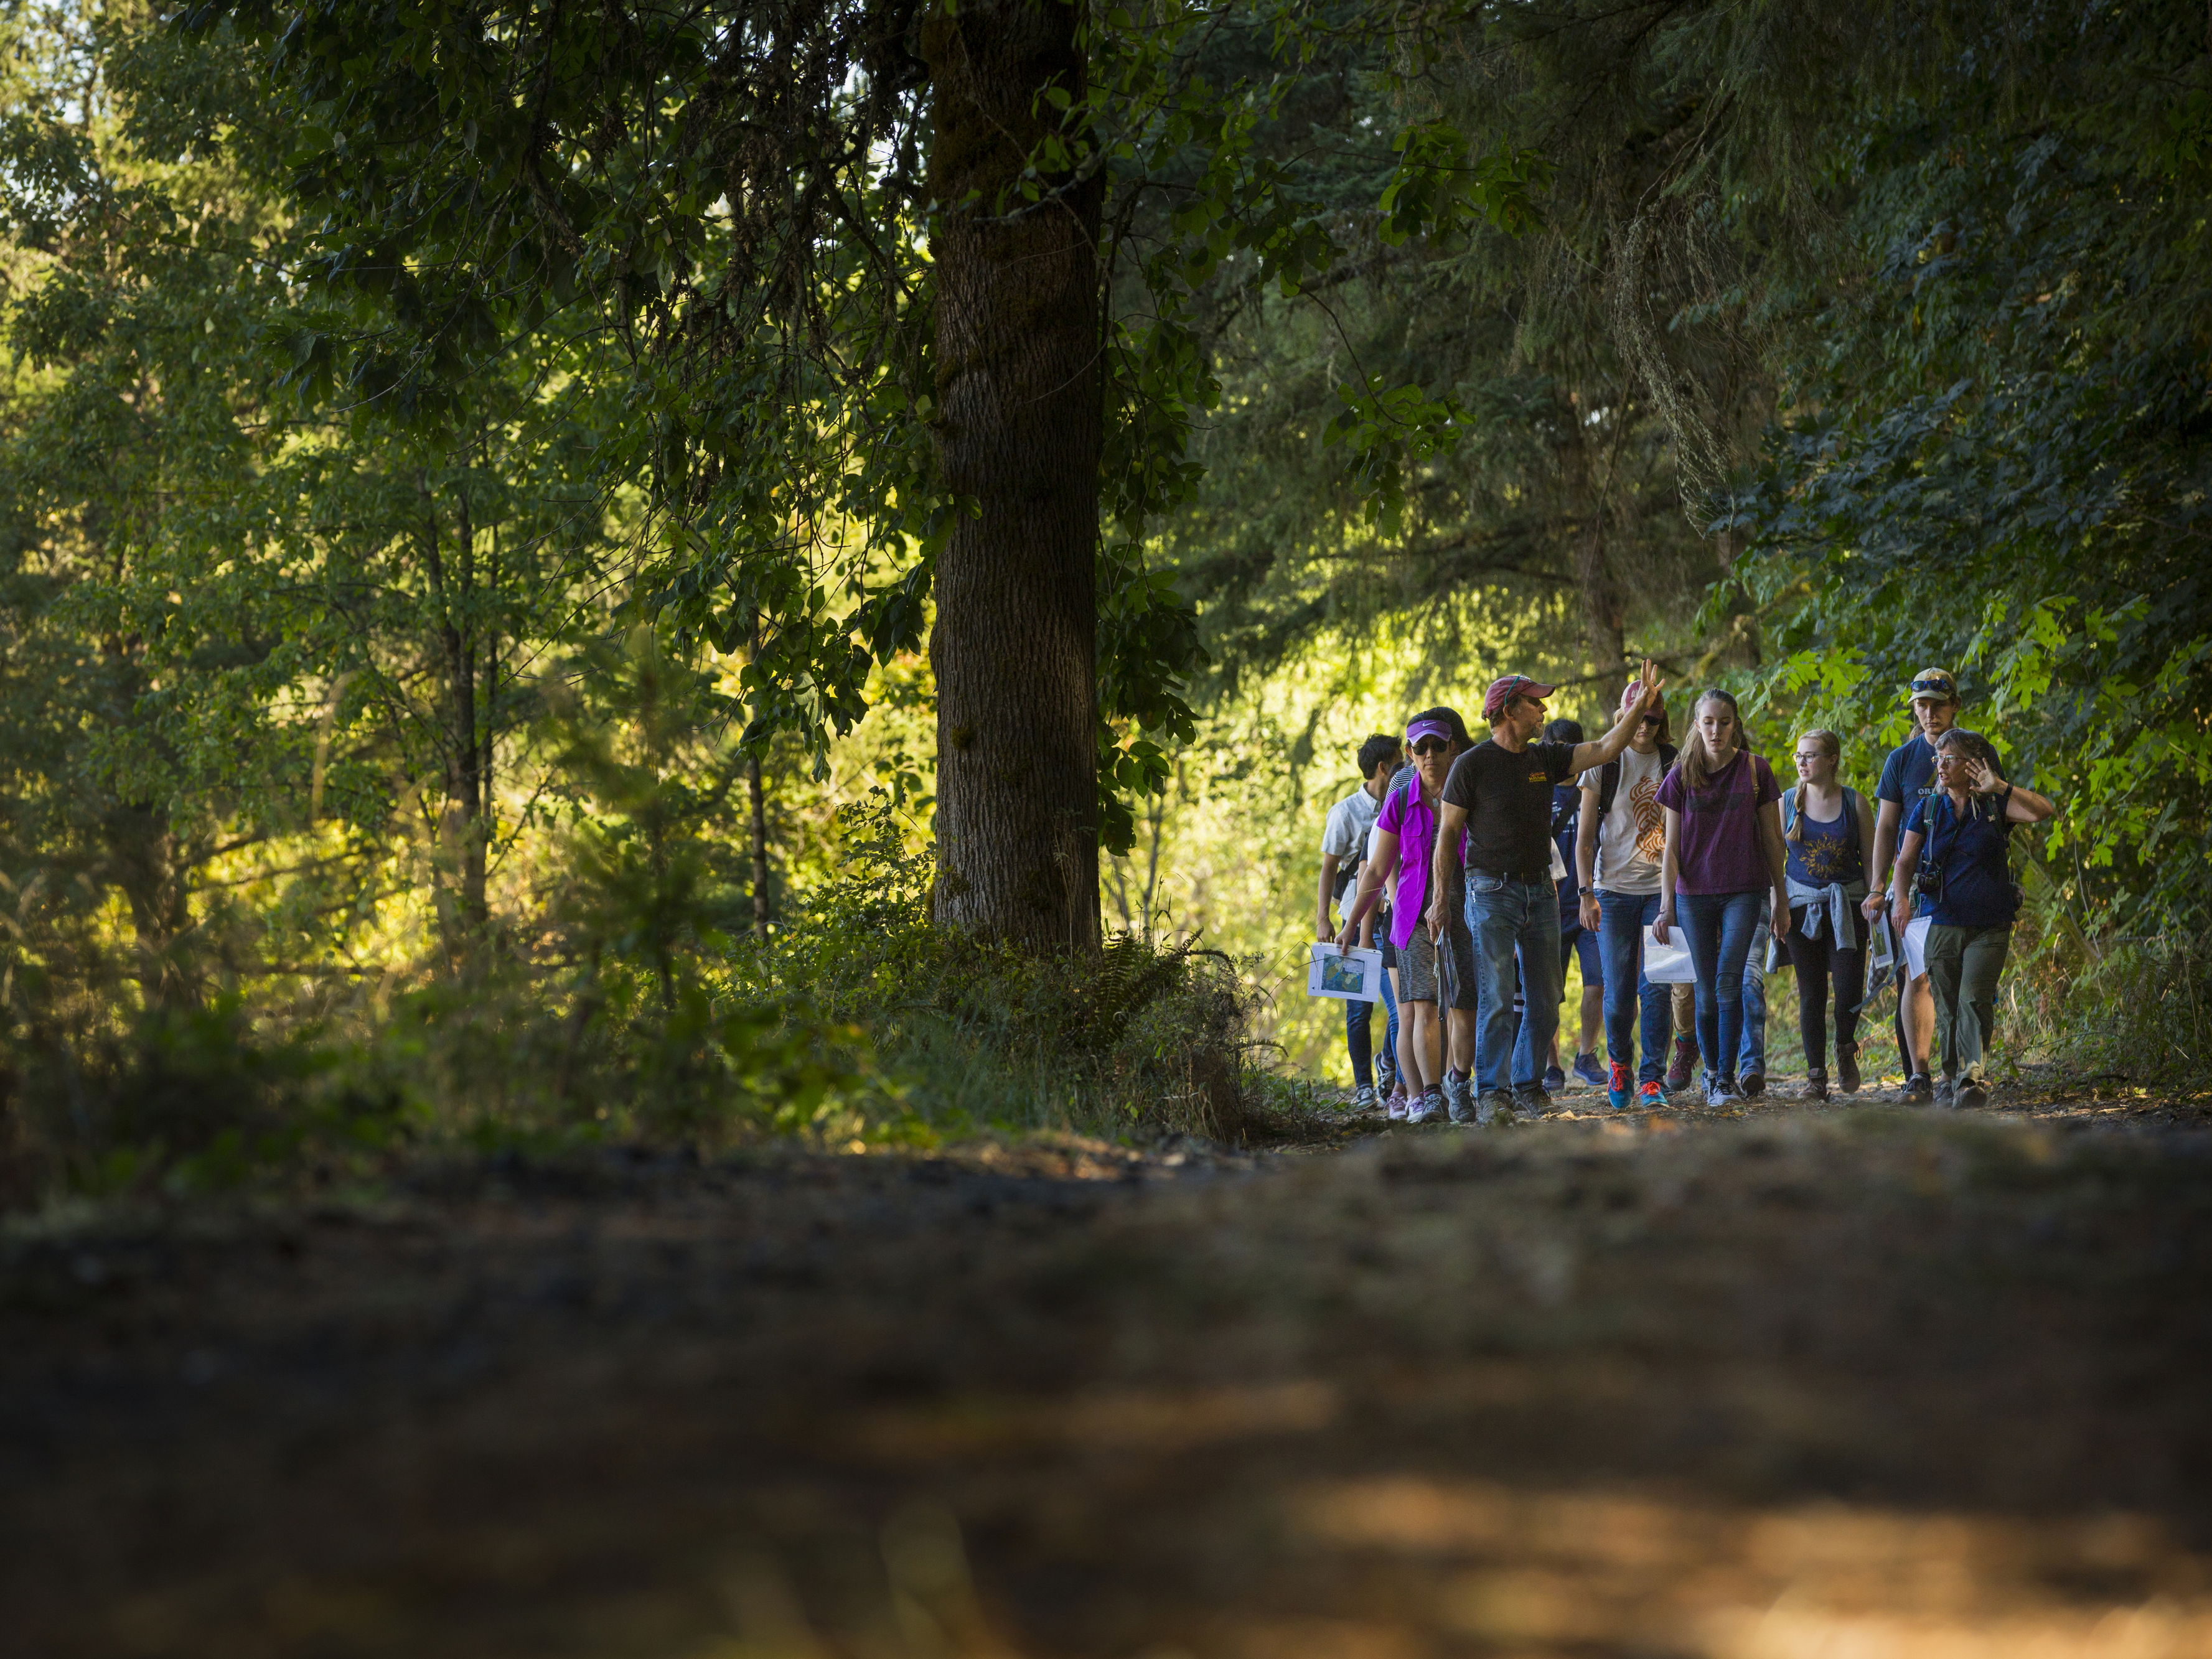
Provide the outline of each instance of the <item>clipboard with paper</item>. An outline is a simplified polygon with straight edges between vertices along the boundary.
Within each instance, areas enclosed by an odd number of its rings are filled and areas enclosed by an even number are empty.
[[[1343,949],[1333,944],[1316,943],[1311,946],[1308,988],[1310,995],[1339,1000],[1374,1002],[1380,1000],[1383,969],[1381,951],[1370,949]]]

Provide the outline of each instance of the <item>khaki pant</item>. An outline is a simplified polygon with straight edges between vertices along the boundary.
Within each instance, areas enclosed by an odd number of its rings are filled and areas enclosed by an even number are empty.
[[[2010,926],[1971,927],[1932,924],[1927,936],[1925,959],[1936,1013],[1936,1048],[1944,1076],[1981,1082],[1983,1062],[1993,1033],[1996,993],[2008,950]]]

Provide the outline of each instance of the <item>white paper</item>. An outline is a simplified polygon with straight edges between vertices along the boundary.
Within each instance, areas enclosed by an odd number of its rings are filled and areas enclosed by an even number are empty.
[[[1875,986],[1879,971],[1891,967],[1894,960],[1892,945],[1892,927],[1886,909],[1869,927],[1869,939],[1867,982],[1869,988]]]
[[[1925,952],[1927,939],[1932,919],[1925,915],[1915,917],[1908,925],[1903,934],[1906,961],[1911,978],[1917,979],[1924,976],[1926,970]]]
[[[1569,872],[1558,842],[1555,839],[1551,844],[1550,873],[1554,881],[1564,881],[1568,878]]]
[[[1347,1000],[1379,1001],[1383,969],[1380,950],[1352,948],[1346,951],[1332,944],[1315,943],[1311,948],[1308,988],[1310,995]]]
[[[1694,984],[1696,975],[1683,929],[1678,922],[1670,927],[1668,942],[1662,945],[1656,941],[1652,926],[1647,924],[1644,929],[1644,969],[1646,979],[1654,984]]]

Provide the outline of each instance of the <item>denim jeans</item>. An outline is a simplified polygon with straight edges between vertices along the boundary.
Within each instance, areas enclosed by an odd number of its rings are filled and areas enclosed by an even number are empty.
[[[1698,1043],[1708,1079],[1733,1078],[1743,1034],[1746,968],[1765,893],[1755,891],[1709,895],[1678,893],[1676,908],[1696,973],[1695,998]]]
[[[1345,1003],[1346,1047],[1356,1086],[1371,1087],[1374,1082],[1371,1015],[1376,1004],[1359,1000],[1348,1000]],[[1387,1050],[1394,1057],[1399,1025],[1395,1000],[1387,970],[1381,976],[1381,1000],[1387,1012]]]
[[[1737,1075],[1764,1074],[1766,1028],[1765,977],[1764,969],[1765,941],[1760,933],[1755,932],[1742,976],[1741,1033],[1738,1053]]]
[[[1601,915],[1599,938],[1603,957],[1604,1017],[1609,1059],[1617,1063],[1636,1063],[1638,1083],[1659,1081],[1665,1073],[1670,1024],[1669,987],[1652,984],[1643,974],[1642,930],[1656,918],[1661,902],[1658,894],[1636,895],[1596,890]],[[1640,1012],[1641,1059],[1634,1041]]]
[[[1556,891],[1550,879],[1536,884],[1470,870],[1467,878],[1466,915],[1474,945],[1479,982],[1475,1074],[1478,1091],[1531,1093],[1540,1086],[1541,1073],[1558,1025],[1562,981],[1560,929]],[[1523,1004],[1516,1036],[1515,1014],[1516,949]]]

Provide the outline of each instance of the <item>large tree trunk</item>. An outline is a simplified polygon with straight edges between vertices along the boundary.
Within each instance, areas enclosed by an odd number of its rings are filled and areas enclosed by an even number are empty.
[[[440,610],[438,641],[442,669],[444,732],[441,744],[447,801],[440,823],[447,870],[439,895],[449,955],[457,965],[469,963],[479,955],[489,917],[487,877],[488,750],[479,687],[475,527],[465,487],[459,493],[452,567],[443,558],[439,519],[427,477],[417,480],[427,507],[423,544],[428,580]]]
[[[945,486],[981,508],[959,518],[939,557],[931,653],[938,694],[938,873],[933,907],[939,921],[1032,949],[1096,950],[1100,941],[1096,768],[1096,555],[1102,427],[1098,367],[1099,182],[1045,174],[1046,199],[1026,203],[1015,187],[1054,112],[1038,95],[1055,84],[1082,101],[1085,80],[1074,9],[1061,0],[981,0],[932,14],[921,34],[935,93],[931,190],[944,209],[934,234],[939,461]]]

